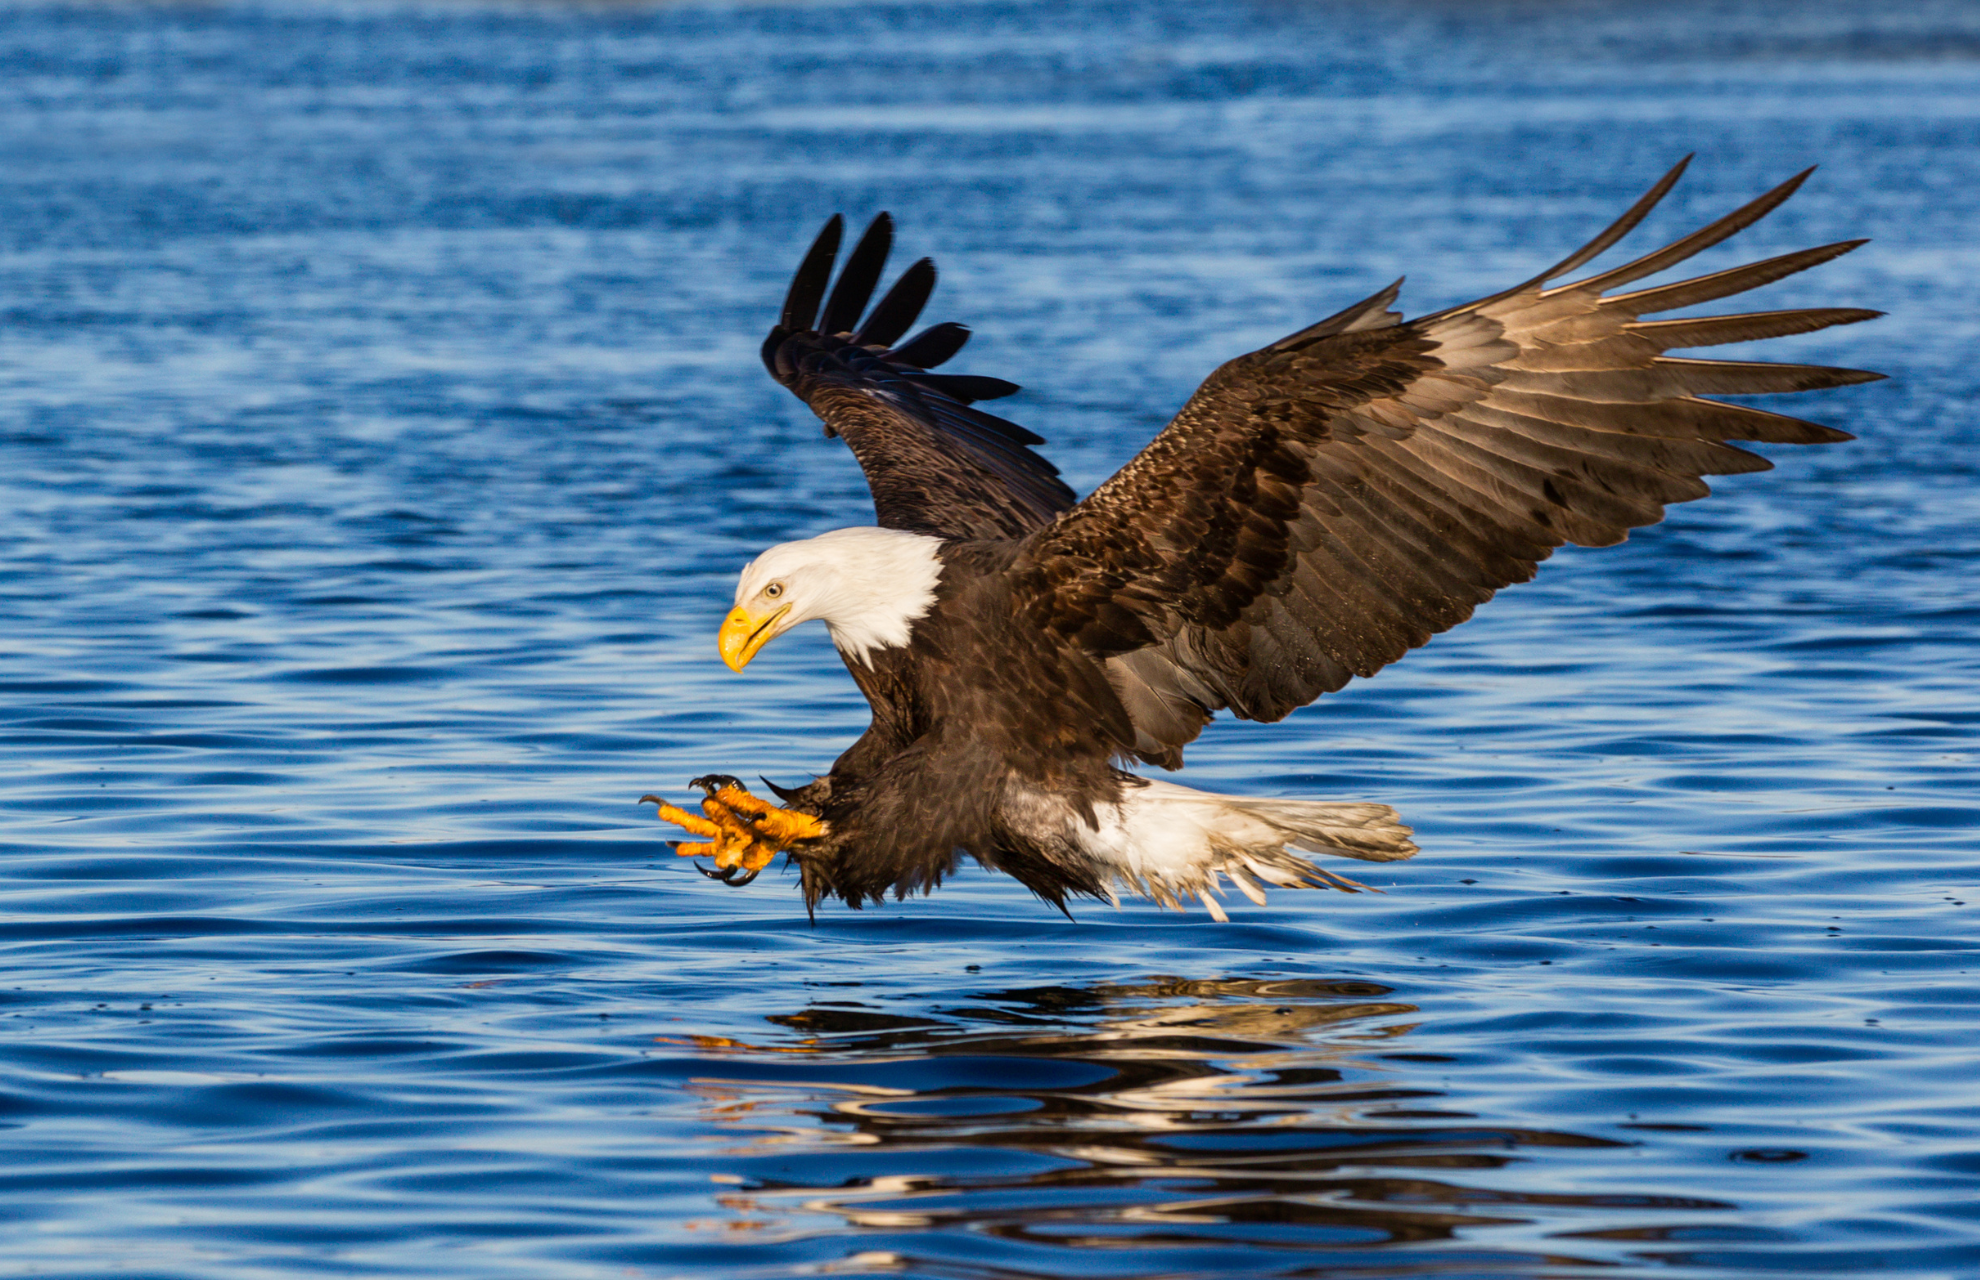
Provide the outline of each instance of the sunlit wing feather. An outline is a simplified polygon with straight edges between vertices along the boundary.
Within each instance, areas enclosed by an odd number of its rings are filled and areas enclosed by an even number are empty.
[[[1772,464],[1727,441],[1818,443],[1849,439],[1845,433],[1762,410],[1702,398],[1835,387],[1882,376],[1845,368],[1672,358],[1666,350],[1794,334],[1875,317],[1873,310],[1826,308],[1646,322],[1640,317],[1744,292],[1847,252],[1862,241],[1840,242],[1633,293],[1603,293],[1672,266],[1748,227],[1794,193],[1805,173],[1694,233],[1625,265],[1568,285],[1547,287],[1622,239],[1676,183],[1682,163],[1598,238],[1529,282],[1491,297],[1403,324],[1389,308],[1394,286],[1333,318],[1220,367],[1143,452],[1087,499],[1026,540],[1018,564],[1036,620],[1104,658],[1134,720],[1142,758],[1171,766],[1216,708],[1269,721],[1382,666],[1465,619],[1500,587],[1525,579],[1560,544],[1607,545],[1662,517],[1666,505],[1705,496],[1703,476],[1764,470]]]
[[[883,213],[868,227],[833,284],[831,276],[844,225],[836,215],[827,223],[795,274],[780,322],[767,337],[761,354],[770,373],[816,412],[828,433],[846,440],[866,475],[881,526],[951,538],[1017,538],[1039,527],[1074,501],[1052,464],[1029,448],[1043,439],[1016,424],[974,408],[974,402],[1014,394],[1019,386],[993,377],[928,373],[959,352],[970,332],[958,323],[939,323],[896,347],[932,294],[937,272],[928,258],[912,264],[867,315],[866,307],[882,276],[892,237],[892,218]]]

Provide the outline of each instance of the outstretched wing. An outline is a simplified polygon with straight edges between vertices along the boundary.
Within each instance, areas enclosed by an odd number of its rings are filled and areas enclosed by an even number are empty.
[[[1075,495],[1058,477],[1057,468],[1030,448],[1044,440],[1020,426],[972,407],[973,402],[1008,396],[1021,388],[998,378],[927,373],[957,354],[971,335],[962,324],[939,323],[896,346],[924,308],[936,281],[935,265],[926,257],[911,265],[867,315],[891,245],[892,219],[882,212],[866,230],[826,295],[844,226],[838,214],[829,219],[793,278],[780,322],[766,338],[761,355],[772,376],[811,407],[830,434],[844,438],[865,472],[881,526],[949,538],[1019,538],[1070,506]]]
[[[1527,579],[1559,544],[1608,545],[1661,518],[1666,505],[1707,495],[1701,476],[1766,470],[1771,464],[1727,441],[1822,443],[1850,439],[1843,432],[1702,395],[1801,391],[1878,379],[1857,369],[1667,358],[1665,350],[1762,339],[1869,319],[1879,312],[1831,308],[1650,321],[1639,318],[1744,292],[1845,253],[1863,241],[1837,243],[1634,293],[1607,292],[1675,264],[1753,224],[1798,188],[1806,172],[1707,227],[1624,266],[1552,289],[1546,283],[1587,263],[1630,231],[1679,178],[1682,162],[1612,226],[1564,261],[1513,290],[1406,323],[1388,309],[1396,287],[1215,371],[1153,443],[1090,496],[1025,541],[1016,567],[1037,622],[1103,656],[1137,726],[1137,754],[1170,768],[1216,708],[1267,722],[1377,669],[1465,619],[1500,587]]]

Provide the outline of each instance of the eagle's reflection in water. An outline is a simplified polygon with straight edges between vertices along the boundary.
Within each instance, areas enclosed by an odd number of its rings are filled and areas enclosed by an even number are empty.
[[[1153,977],[1136,983],[981,992],[952,1005],[893,1014],[829,988],[802,1011],[769,1019],[789,1033],[753,1043],[702,1037],[693,1042],[720,1060],[695,1086],[713,1121],[737,1134],[720,1161],[730,1219],[699,1225],[763,1238],[855,1229],[849,1256],[822,1269],[972,1277],[1173,1275],[1330,1276],[1575,1274],[1623,1261],[1605,1242],[1683,1238],[1675,1214],[1730,1208],[1723,1201],[1506,1188],[1507,1178],[1476,1173],[1622,1142],[1555,1130],[1503,1126],[1436,1105],[1449,1060],[1408,1051],[1414,1008],[1375,982],[1258,978],[1207,980]],[[1552,1189],[1574,1185],[1558,1167],[1532,1180]]]

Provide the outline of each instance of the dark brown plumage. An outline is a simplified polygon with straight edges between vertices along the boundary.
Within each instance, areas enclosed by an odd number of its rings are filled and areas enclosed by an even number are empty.
[[[954,322],[935,325],[897,347],[890,346],[912,325],[932,292],[937,272],[926,257],[911,265],[862,325],[858,324],[892,243],[892,219],[882,212],[857,243],[820,317],[818,310],[842,234],[843,220],[837,215],[827,222],[793,279],[781,318],[763,343],[762,358],[773,376],[816,411],[829,434],[843,438],[862,463],[883,526],[951,538],[1011,538],[1023,535],[1073,503],[1074,493],[1058,479],[1058,469],[1028,448],[1044,440],[1020,426],[971,407],[975,401],[999,398],[1018,392],[1018,385],[992,378],[927,373],[953,357],[968,340],[969,330]]]
[[[822,815],[837,835],[800,854],[808,900],[832,892],[851,902],[933,886],[961,850],[1007,869],[1055,903],[1067,893],[1109,894],[1112,872],[1027,831],[1003,798],[1012,786],[1053,794],[1081,813],[1117,803],[1138,784],[1109,762],[1133,759],[1170,768],[1217,710],[1268,722],[1381,667],[1466,618],[1499,588],[1525,579],[1560,544],[1609,545],[1709,490],[1701,477],[1768,469],[1732,440],[1811,444],[1849,440],[1844,432],[1708,396],[1803,391],[1877,379],[1854,369],[1668,357],[1667,351],[1787,335],[1873,318],[1877,311],[1825,308],[1655,321],[1643,317],[1741,293],[1850,251],[1863,241],[1844,241],[1633,293],[1617,290],[1687,259],[1762,218],[1801,186],[1806,172],[1667,247],[1575,283],[1552,285],[1623,238],[1677,182],[1681,162],[1605,232],[1555,266],[1509,291],[1408,322],[1391,309],[1397,285],[1213,372],[1152,443],[1077,505],[1027,430],[972,406],[1018,389],[1002,380],[929,373],[960,350],[968,331],[947,323],[901,343],[936,281],[932,263],[916,262],[868,314],[893,231],[884,213],[867,230],[827,294],[843,224],[833,217],[804,260],[762,354],[767,368],[852,448],[871,485],[880,526],[944,539],[942,590],[910,643],[848,664],[875,708],[875,724],[826,779],[792,794],[795,808]],[[957,820],[929,822],[915,797],[936,784],[980,796],[951,802]],[[914,771],[920,790],[890,781]]]

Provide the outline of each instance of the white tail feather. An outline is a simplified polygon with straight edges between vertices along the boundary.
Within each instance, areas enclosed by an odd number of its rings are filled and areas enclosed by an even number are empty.
[[[1374,861],[1404,860],[1418,851],[1396,811],[1387,805],[1217,795],[1158,780],[1144,780],[1144,785],[1129,787],[1118,806],[1102,811],[1097,829],[1069,814],[1070,833],[1081,852],[1100,865],[1103,881],[1149,899],[1180,910],[1188,897],[1197,897],[1216,920],[1227,918],[1216,898],[1219,874],[1226,874],[1244,897],[1264,906],[1266,886],[1328,888],[1354,892],[1371,888],[1322,869],[1288,849]]]
[[[1371,803],[1324,802],[1238,797],[1213,797],[1229,807],[1260,818],[1289,833],[1285,843],[1308,852],[1335,854],[1371,861],[1405,860],[1418,850],[1410,839],[1411,829],[1401,823],[1399,813],[1389,806]]]

